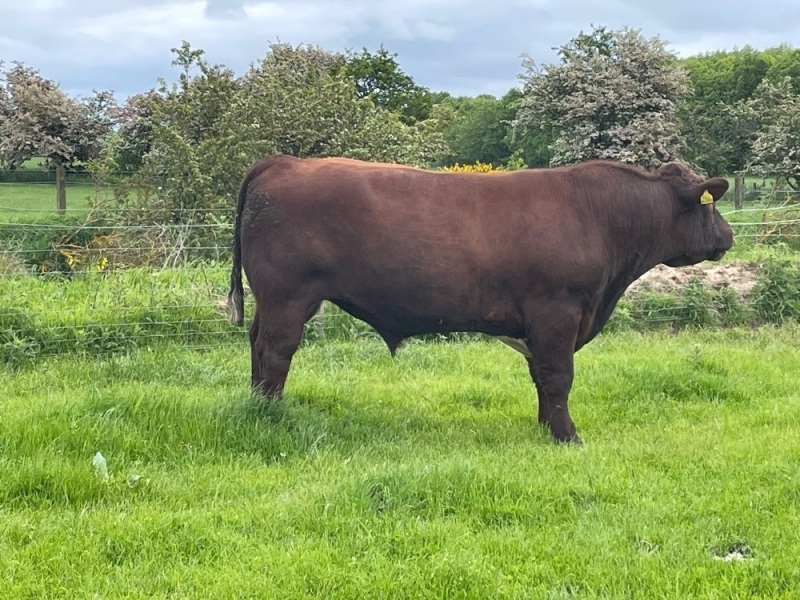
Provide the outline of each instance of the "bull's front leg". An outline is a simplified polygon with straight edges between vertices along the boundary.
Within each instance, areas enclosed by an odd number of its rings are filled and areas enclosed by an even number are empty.
[[[581,443],[568,409],[568,399],[574,377],[574,356],[577,334],[581,316],[580,307],[563,303],[548,309],[540,305],[529,316],[526,341],[531,355],[527,359],[530,373],[537,390],[539,403],[538,420],[549,428],[554,439],[559,442]]]

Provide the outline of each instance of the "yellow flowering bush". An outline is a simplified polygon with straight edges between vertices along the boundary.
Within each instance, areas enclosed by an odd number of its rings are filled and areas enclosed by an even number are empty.
[[[446,172],[458,172],[481,173],[495,173],[505,171],[501,168],[495,168],[493,165],[484,163],[478,161],[473,164],[463,164],[456,163],[452,166],[444,167],[442,170]]]

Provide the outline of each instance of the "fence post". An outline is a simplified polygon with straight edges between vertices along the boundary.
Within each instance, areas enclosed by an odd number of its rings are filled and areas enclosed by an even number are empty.
[[[66,211],[66,176],[65,167],[60,164],[56,166],[56,187],[57,195],[56,199],[57,211],[62,214]]]
[[[735,210],[741,210],[743,202],[744,186],[744,178],[742,175],[738,175],[735,177],[734,196]]]

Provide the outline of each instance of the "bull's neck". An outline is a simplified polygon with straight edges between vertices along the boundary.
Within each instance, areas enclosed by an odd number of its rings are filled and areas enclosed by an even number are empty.
[[[618,198],[613,213],[609,215],[609,225],[612,244],[612,259],[617,272],[628,271],[632,282],[660,263],[671,258],[670,251],[674,244],[671,234],[671,226],[673,222],[672,205],[666,198],[652,197],[643,198]]]

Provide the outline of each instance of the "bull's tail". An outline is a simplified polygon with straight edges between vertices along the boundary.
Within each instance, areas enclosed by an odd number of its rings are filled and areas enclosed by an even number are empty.
[[[241,267],[241,254],[238,235],[234,241],[233,252],[233,264],[230,282],[230,288],[228,296],[228,304],[229,320],[232,325],[239,326],[243,325],[244,315],[244,300]]]
[[[249,184],[257,173],[256,169],[250,169],[244,178],[239,191],[233,231],[233,245],[232,250],[233,260],[228,298],[228,304],[229,320],[232,325],[241,326],[244,320],[244,295],[242,277],[241,232],[242,213],[248,192]]]
[[[239,190],[233,232],[233,260],[228,298],[229,319],[231,324],[241,326],[244,320],[244,294],[242,278],[242,266],[241,233],[244,207],[247,200],[250,184],[269,167],[287,158],[279,155],[265,158],[253,164],[244,177]]]

